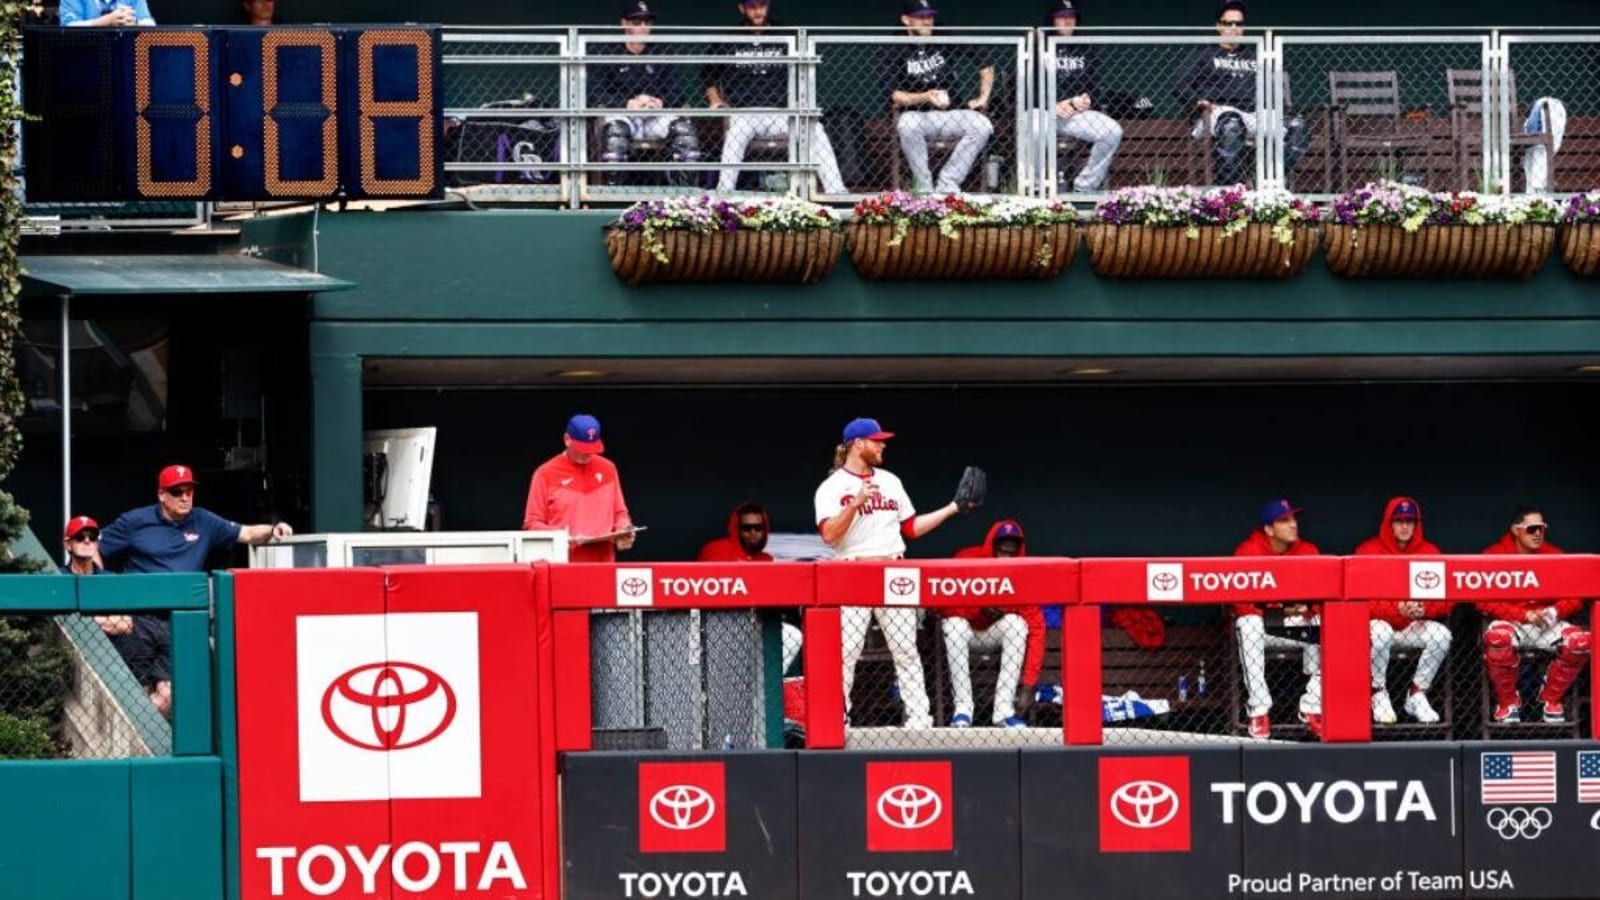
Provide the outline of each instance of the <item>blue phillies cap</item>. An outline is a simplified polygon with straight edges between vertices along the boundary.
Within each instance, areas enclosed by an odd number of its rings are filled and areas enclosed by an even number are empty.
[[[845,427],[842,434],[842,442],[847,444],[859,439],[885,440],[893,437],[893,433],[884,431],[875,419],[867,418],[857,418],[848,423]]]
[[[995,532],[994,540],[1007,539],[1014,539],[1019,541],[1023,540],[1023,532],[1018,522],[1007,520],[1001,523]]]
[[[903,0],[903,15],[911,17],[937,17],[938,12],[932,5],[931,0]]]
[[[594,416],[583,414],[573,415],[567,424],[565,433],[571,441],[571,447],[579,452],[586,453],[604,453],[604,445],[600,437],[601,427],[599,420]]]
[[[1270,525],[1278,520],[1295,514],[1303,510],[1294,506],[1286,499],[1277,499],[1269,502],[1261,508],[1259,515],[1259,521],[1262,526]]]
[[[1415,520],[1421,518],[1417,504],[1409,498],[1403,498],[1395,507],[1390,517],[1391,521],[1405,519]]]

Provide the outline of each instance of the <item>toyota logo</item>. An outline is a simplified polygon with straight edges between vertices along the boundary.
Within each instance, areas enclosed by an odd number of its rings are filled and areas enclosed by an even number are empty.
[[[1502,839],[1508,841],[1519,839],[1535,840],[1552,825],[1553,815],[1550,810],[1542,807],[1527,808],[1521,807],[1513,807],[1509,809],[1491,808],[1486,817],[1486,824]]]
[[[441,735],[453,721],[457,708],[455,692],[439,674],[430,669],[410,663],[392,661],[359,666],[337,676],[324,692],[321,704],[321,715],[330,732],[343,741],[358,748],[379,751],[403,750],[426,744]],[[366,727],[354,727],[357,722]]]
[[[1176,792],[1164,783],[1147,780],[1127,782],[1114,791],[1109,800],[1110,813],[1120,822],[1135,829],[1149,829],[1158,828],[1170,822],[1179,812],[1180,803]]]
[[[619,589],[625,595],[631,597],[639,597],[644,595],[647,591],[649,587],[648,580],[636,576],[623,579],[620,584]]]
[[[939,819],[943,811],[942,801],[936,792],[922,784],[899,784],[884,790],[877,799],[876,812],[880,819],[892,827],[909,830],[920,829],[930,825]]]
[[[1432,591],[1436,589],[1440,586],[1441,578],[1437,572],[1429,570],[1417,571],[1414,579],[1414,583],[1419,589]]]
[[[1179,585],[1179,580],[1178,576],[1170,572],[1158,572],[1153,577],[1151,582],[1154,589],[1163,592],[1169,592],[1175,590]]]
[[[649,814],[654,821],[666,828],[678,831],[690,831],[698,828],[710,821],[716,811],[716,803],[711,794],[699,786],[678,784],[665,787],[657,791],[651,798],[648,804]]]
[[[902,576],[891,578],[888,584],[888,588],[891,593],[897,596],[908,596],[914,593],[916,589],[916,580],[910,577]]]

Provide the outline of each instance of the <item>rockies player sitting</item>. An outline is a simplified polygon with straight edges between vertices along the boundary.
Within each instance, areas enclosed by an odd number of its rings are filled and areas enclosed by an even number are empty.
[[[1000,671],[995,685],[992,724],[1009,728],[1026,727],[1026,721],[1015,715],[1018,683],[1035,684],[1043,661],[1045,626],[1042,609],[1036,606],[998,607],[949,608],[941,610],[941,622],[955,708],[950,725],[957,728],[971,727],[974,703],[970,671],[970,650],[1001,651]],[[983,544],[958,551],[955,558],[1012,558],[1025,556],[1025,536],[1019,523],[1011,519],[994,521]]]
[[[994,67],[985,64],[979,71],[979,94],[963,102],[956,88],[956,63],[972,58],[968,47],[918,42],[910,47],[895,64],[892,104],[899,111],[896,124],[901,148],[913,177],[914,190],[924,193],[935,189],[944,193],[957,193],[993,134],[993,125],[981,111],[988,106],[994,82]],[[910,35],[927,39],[933,35],[937,13],[928,0],[905,0],[901,22]],[[937,138],[955,138],[959,141],[934,182],[930,169],[927,141]]]
[[[694,123],[684,117],[651,113],[667,107],[682,105],[680,94],[669,66],[656,64],[649,58],[657,55],[654,43],[644,39],[650,34],[655,16],[648,0],[631,0],[623,4],[620,23],[625,36],[623,45],[593,48],[596,54],[638,56],[639,61],[619,64],[599,64],[588,67],[590,105],[597,108],[627,110],[631,115],[606,116],[601,159],[606,162],[628,161],[636,140],[667,141],[674,162],[697,162],[703,158]]]
[[[1055,114],[1057,138],[1081,141],[1091,144],[1089,157],[1072,183],[1075,192],[1091,192],[1100,190],[1106,182],[1112,160],[1123,138],[1122,126],[1105,113],[1094,109],[1096,98],[1105,96],[1097,60],[1091,47],[1067,41],[1057,44],[1056,57],[1057,86]],[[1070,39],[1080,20],[1080,4],[1074,0],[1054,0],[1046,12],[1046,24],[1054,27],[1055,35]]]
[[[1256,82],[1259,66],[1254,45],[1241,44],[1238,39],[1244,32],[1247,4],[1242,0],[1225,0],[1220,7],[1216,24],[1222,43],[1216,47],[1199,46],[1182,69],[1175,91],[1177,97],[1199,114],[1192,134],[1196,138],[1211,135],[1218,184],[1234,184],[1244,181],[1246,152],[1257,135],[1257,105]],[[1303,119],[1293,115],[1286,123],[1285,144],[1285,168],[1289,173],[1309,147],[1309,136]]]
[[[1591,658],[1593,633],[1567,620],[1582,609],[1582,599],[1542,600],[1530,599],[1478,604],[1483,615],[1490,620],[1483,637],[1485,661],[1496,704],[1492,718],[1495,723],[1521,722],[1518,680],[1521,648],[1531,647],[1554,652],[1555,658],[1550,661],[1538,698],[1542,704],[1543,721],[1557,723],[1566,721],[1565,697]],[[1560,554],[1565,552],[1546,540],[1549,526],[1540,511],[1532,507],[1516,509],[1511,526],[1498,542],[1482,551],[1486,554]]]
[[[1266,678],[1266,648],[1301,648],[1306,685],[1299,702],[1299,717],[1317,737],[1322,733],[1320,642],[1310,635],[1320,627],[1320,611],[1315,604],[1287,603],[1283,604],[1239,604],[1234,607],[1238,649],[1247,689],[1248,734],[1254,738],[1270,738],[1270,712],[1272,701]],[[1300,511],[1286,500],[1280,499],[1265,504],[1258,516],[1259,527],[1234,549],[1234,556],[1319,555],[1316,545],[1299,538],[1296,514]],[[1275,621],[1269,631],[1267,618]]]
[[[769,0],[743,0],[737,5],[744,25],[756,37],[748,43],[721,44],[712,48],[712,55],[735,57],[737,62],[708,66],[704,74],[706,97],[711,108],[748,107],[786,108],[789,104],[789,67],[783,62],[787,47],[780,39],[760,37],[768,27],[779,27],[769,17]],[[782,115],[760,114],[735,115],[727,117],[721,159],[724,164],[742,163],[751,139],[784,137],[789,134],[789,119]],[[811,132],[812,151],[824,192],[835,195],[847,193],[834,152],[821,123],[816,121]],[[737,169],[725,168],[720,171],[717,190],[726,193],[736,188],[739,173]]]
[[[887,440],[893,436],[872,419],[858,418],[845,425],[841,444],[835,449],[834,468],[814,492],[815,513],[822,539],[844,560],[897,559],[904,555],[907,540],[922,537],[962,510],[954,500],[930,513],[918,515],[899,478],[881,467]],[[848,713],[856,666],[863,649],[870,620],[875,616],[892,655],[905,708],[905,727],[924,730],[932,727],[930,705],[916,635],[920,610],[907,608],[844,607],[841,613],[843,645],[843,688]]]

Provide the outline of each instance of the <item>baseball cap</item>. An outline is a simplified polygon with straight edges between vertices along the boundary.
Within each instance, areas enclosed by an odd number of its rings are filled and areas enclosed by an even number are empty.
[[[1235,10],[1248,16],[1247,3],[1243,0],[1223,0],[1218,9],[1218,18],[1224,12],[1231,10]]]
[[[1302,508],[1293,506],[1287,499],[1276,499],[1265,504],[1261,509],[1259,515],[1259,521],[1262,526],[1269,525],[1280,519],[1301,512]]]
[[[843,443],[848,444],[858,439],[886,440],[893,437],[893,433],[884,431],[875,419],[867,418],[856,418],[846,425],[842,434]]]
[[[174,487],[185,485],[197,485],[198,483],[191,468],[180,464],[173,464],[162,469],[158,478],[158,490],[166,491]]]
[[[740,0],[739,5],[742,7],[770,5],[771,0]]]
[[[565,434],[572,440],[572,448],[583,453],[604,453],[604,445],[601,439],[601,424],[595,416],[584,414],[576,414],[567,423]]]
[[[1045,24],[1052,24],[1057,17],[1064,16],[1080,17],[1081,12],[1079,3],[1074,0],[1052,0],[1045,14]]]
[[[1007,539],[1023,540],[1024,536],[1021,527],[1017,522],[1011,520],[1007,520],[1000,523],[994,534],[994,540]]]
[[[929,0],[904,0],[902,7],[903,15],[914,17],[936,17],[938,13]]]
[[[70,540],[83,531],[91,529],[98,532],[101,528],[96,521],[87,515],[79,515],[69,520],[64,531],[64,538]]]
[[[649,5],[648,0],[629,0],[623,3],[620,18],[625,19],[645,19],[652,20],[656,17]]]
[[[1390,521],[1407,519],[1414,520],[1421,518],[1417,504],[1409,498],[1403,498],[1395,507],[1390,517]]]

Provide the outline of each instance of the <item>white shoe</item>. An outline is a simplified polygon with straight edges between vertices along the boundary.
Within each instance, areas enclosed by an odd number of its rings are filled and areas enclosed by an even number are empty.
[[[1391,699],[1386,689],[1379,689],[1374,691],[1371,697],[1371,702],[1373,722],[1379,724],[1393,724],[1397,722],[1398,718],[1392,704]]]
[[[1427,724],[1433,724],[1440,722],[1440,717],[1429,701],[1426,692],[1422,691],[1409,692],[1403,705],[1404,711],[1420,723]]]

